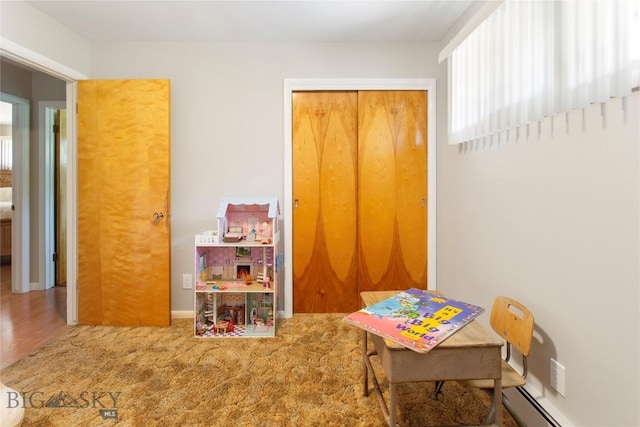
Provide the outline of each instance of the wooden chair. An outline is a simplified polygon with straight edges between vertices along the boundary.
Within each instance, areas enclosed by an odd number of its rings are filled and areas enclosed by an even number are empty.
[[[490,323],[493,330],[505,340],[506,353],[502,363],[502,389],[525,386],[528,371],[527,358],[530,352],[534,323],[534,318],[531,312],[520,302],[504,296],[497,296],[494,301],[491,312]],[[477,380],[458,381],[462,386],[477,387],[491,393],[493,388],[493,381]],[[527,426],[516,413],[507,397],[503,393],[502,400],[504,406],[519,426]],[[508,363],[512,354],[512,346],[522,355],[522,368],[519,372]],[[493,417],[494,413],[490,413],[489,418]]]

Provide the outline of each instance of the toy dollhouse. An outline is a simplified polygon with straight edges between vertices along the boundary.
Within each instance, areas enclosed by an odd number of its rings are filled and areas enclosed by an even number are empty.
[[[194,297],[195,309],[195,336],[203,338],[244,337],[275,337],[276,322],[275,318],[278,289],[281,285],[281,261],[279,227],[278,223],[280,214],[278,201],[274,198],[226,198],[221,201],[217,214],[217,228],[197,234],[195,238],[195,269],[197,281]]]

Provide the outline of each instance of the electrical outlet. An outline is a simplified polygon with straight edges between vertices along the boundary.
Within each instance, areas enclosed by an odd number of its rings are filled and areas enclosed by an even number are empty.
[[[550,360],[550,386],[563,396],[565,396],[565,367],[552,358]]]
[[[183,281],[182,283],[183,289],[192,289],[193,287],[193,282],[192,275],[190,274],[183,274]]]

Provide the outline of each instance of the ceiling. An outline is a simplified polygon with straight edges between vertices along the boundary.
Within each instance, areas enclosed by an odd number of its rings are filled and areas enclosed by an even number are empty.
[[[163,41],[272,42],[408,42],[439,41],[473,3],[484,3],[472,0],[350,0],[303,0],[271,1],[171,0],[167,1],[147,0],[76,0],[68,1],[46,0],[28,1],[31,5],[91,42]],[[6,108],[0,108],[0,124],[9,121]]]
[[[280,42],[369,42],[392,41],[440,41],[449,29],[474,1],[470,0],[388,0],[380,1],[366,0],[242,1],[205,1],[154,1],[79,0],[69,1],[44,0],[27,2],[90,41],[206,41],[239,42],[271,41]]]

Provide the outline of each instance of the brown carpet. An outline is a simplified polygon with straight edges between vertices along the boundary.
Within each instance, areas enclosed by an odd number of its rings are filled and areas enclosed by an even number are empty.
[[[184,319],[175,320],[169,328],[135,327],[76,327],[58,339],[0,372],[1,382],[25,395],[25,426],[257,426],[386,426],[376,395],[364,397],[362,391],[361,330],[344,323],[340,314],[315,315],[296,315],[290,319],[279,319],[276,338],[210,339],[193,338],[192,321]],[[453,381],[445,385],[443,393],[438,401],[430,400],[433,383],[405,384],[399,387],[398,415],[400,424],[412,426],[474,424],[481,423],[488,412],[489,400],[485,392],[462,388]],[[388,386],[378,365],[376,369],[384,391]],[[507,412],[503,410],[505,426],[515,426]]]

